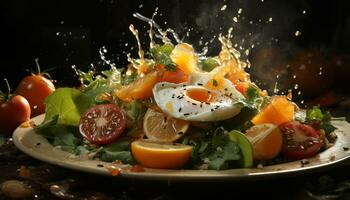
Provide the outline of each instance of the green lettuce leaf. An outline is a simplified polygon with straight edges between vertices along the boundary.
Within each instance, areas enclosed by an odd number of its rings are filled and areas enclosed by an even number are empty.
[[[45,102],[46,106],[46,114],[44,122],[46,122],[52,119],[56,116],[58,116],[58,123],[61,124],[74,125],[78,125],[80,118],[81,114],[90,106],[90,102],[88,98],[84,97],[80,91],[76,89],[72,88],[60,88],[56,90],[56,91],[46,98]]]
[[[96,157],[103,161],[109,162],[120,161],[125,164],[133,164],[134,162],[133,158],[130,151],[130,145],[131,141],[129,138],[125,137],[120,139],[114,143],[110,145],[103,147],[103,149],[94,157]]]
[[[65,151],[76,154],[77,153],[76,151],[78,146],[83,144],[83,139],[80,134],[78,127],[69,125],[62,124],[58,124],[59,118],[58,114],[45,123],[34,127],[34,130],[36,133],[41,135],[47,139],[55,146],[59,146]]]

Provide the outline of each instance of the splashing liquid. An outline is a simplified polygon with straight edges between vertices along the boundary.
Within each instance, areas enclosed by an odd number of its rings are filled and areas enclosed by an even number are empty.
[[[154,17],[157,13],[157,8],[154,14],[153,13],[152,19],[146,17],[138,13],[134,13],[133,16],[138,19],[146,22],[153,25],[151,26],[154,27],[157,32],[154,32],[154,36],[157,38],[161,39],[164,44],[168,43],[172,44],[172,43],[168,36],[167,37],[168,33],[171,33],[177,44],[178,43],[182,43],[182,40],[180,40],[178,35],[174,30],[169,28],[164,31],[162,29],[153,19]],[[153,36],[152,37],[153,39]]]

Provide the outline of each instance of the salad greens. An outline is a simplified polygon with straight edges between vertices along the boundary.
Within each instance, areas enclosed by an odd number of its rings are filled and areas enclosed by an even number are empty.
[[[79,90],[72,88],[59,88],[51,95],[45,100],[46,108],[45,122],[53,119],[57,117],[58,123],[62,124],[73,125],[78,125],[80,118],[81,114],[89,107],[88,100],[84,98]]]
[[[150,50],[151,54],[151,55],[154,59],[156,64],[160,64],[165,66],[165,68],[169,71],[176,71],[176,64],[171,60],[170,55],[174,47],[172,46],[174,45],[169,44],[159,45],[157,44]]]
[[[42,135],[43,136],[51,142],[54,146],[58,146],[62,148],[63,150],[76,154],[79,149],[78,148],[79,146],[83,144],[83,139],[80,134],[78,127],[76,126],[69,125],[60,123],[58,114],[42,124],[34,127],[34,131],[38,134]]]
[[[202,70],[203,70],[207,72],[209,72],[213,70],[215,68],[219,66],[218,60],[217,62],[216,60],[212,58],[208,58],[204,60],[200,63]]]
[[[336,129],[331,123],[331,114],[328,112],[322,112],[320,108],[316,107],[309,109],[306,111],[306,117],[305,121],[309,123],[315,122],[319,123],[319,128],[323,129],[324,130],[326,134],[328,134],[332,132]]]
[[[219,170],[227,169],[233,166],[238,166],[241,159],[243,159],[240,146],[238,142],[234,140],[230,139],[229,134],[221,127],[201,135],[203,136],[195,137],[189,136],[184,138],[183,143],[189,145],[193,146],[193,152],[191,165],[197,168],[206,168],[210,169]]]

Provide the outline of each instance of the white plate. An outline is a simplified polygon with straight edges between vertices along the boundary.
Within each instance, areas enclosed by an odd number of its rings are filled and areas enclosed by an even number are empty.
[[[350,157],[350,150],[346,149],[350,147],[350,123],[343,121],[333,121],[333,125],[338,128],[335,132],[338,138],[334,146],[324,151],[312,158],[308,159],[309,164],[302,166],[300,161],[297,161],[274,165],[266,166],[262,168],[231,169],[222,171],[208,170],[171,170],[147,169],[143,172],[131,172],[127,166],[117,165],[113,165],[109,163],[96,160],[91,160],[86,157],[77,156],[53,147],[44,137],[34,133],[33,128],[17,128],[13,135],[13,141],[18,148],[25,153],[39,160],[63,167],[86,172],[104,175],[111,175],[107,168],[113,166],[121,169],[120,173],[117,177],[135,178],[149,180],[170,180],[193,181],[244,180],[252,179],[271,178],[289,175],[303,174],[320,170],[324,170],[342,163]],[[43,114],[32,119],[36,124],[40,124],[44,118]]]

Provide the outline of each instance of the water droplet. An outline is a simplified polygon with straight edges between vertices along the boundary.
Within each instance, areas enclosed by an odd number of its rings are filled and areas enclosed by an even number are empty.
[[[223,5],[220,10],[222,11],[226,10],[227,6],[228,5]]]
[[[320,69],[319,75],[322,75],[324,73],[322,72],[323,68],[321,66]]]
[[[301,32],[300,31],[296,31],[294,35],[297,37],[301,35]]]
[[[306,11],[304,10],[303,9],[302,14],[306,14]]]
[[[56,32],[56,35],[59,36],[60,34],[60,32]]]

